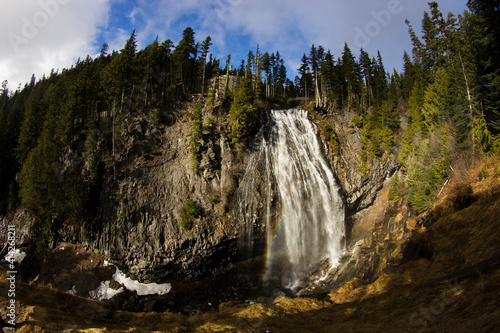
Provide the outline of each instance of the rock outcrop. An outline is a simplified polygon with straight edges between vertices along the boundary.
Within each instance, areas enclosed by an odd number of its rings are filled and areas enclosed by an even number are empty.
[[[92,246],[139,280],[154,281],[164,280],[193,281],[212,274],[217,270],[235,260],[237,235],[229,214],[225,212],[219,201],[233,185],[233,160],[229,145],[224,136],[207,136],[202,144],[203,158],[198,172],[194,172],[190,151],[191,123],[186,115],[174,114],[176,121],[167,127],[156,124],[151,112],[143,114],[129,114],[124,120],[121,134],[122,142],[117,159],[116,176],[105,179],[95,220]],[[204,216],[194,219],[190,230],[183,230],[180,223],[181,217],[179,212],[190,197],[203,207]]]

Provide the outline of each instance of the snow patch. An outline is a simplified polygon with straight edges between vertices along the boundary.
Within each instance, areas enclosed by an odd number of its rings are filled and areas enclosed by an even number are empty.
[[[122,285],[127,289],[131,291],[136,291],[138,296],[149,295],[154,295],[152,294],[162,295],[168,293],[171,289],[171,284],[169,283],[160,284],[154,283],[143,283],[133,280],[127,276],[117,268],[113,276],[114,280]]]
[[[76,287],[75,285],[71,288],[73,289],[68,290],[67,293],[74,295],[78,294],[77,293]]]
[[[14,261],[19,263],[19,264],[23,261],[27,254],[19,249],[15,249],[15,250],[8,253],[4,258],[5,261],[13,263],[12,262]]]
[[[120,293],[124,290],[123,286],[118,289],[113,289],[109,287],[110,281],[104,281],[94,290],[89,292],[89,296],[93,299],[101,301],[104,300],[108,300]]]
[[[165,283],[161,284],[153,283],[142,283],[128,277],[114,265],[106,260],[103,260],[103,267],[114,266],[116,271],[113,275],[113,279],[124,287],[117,290],[109,288],[110,281],[101,282],[101,285],[95,290],[89,293],[91,298],[100,300],[105,299],[109,299],[121,292],[126,288],[127,290],[134,291],[140,296],[149,295],[164,295],[171,291],[171,283]]]

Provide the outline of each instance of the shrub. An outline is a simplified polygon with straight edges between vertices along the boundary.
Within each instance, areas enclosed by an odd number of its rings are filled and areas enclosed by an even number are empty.
[[[485,165],[483,165],[483,167],[481,169],[479,177],[481,181],[482,180],[487,179],[489,176],[487,169]]]
[[[182,216],[181,217],[181,228],[184,230],[190,230],[192,226],[192,222],[189,218]]]
[[[218,202],[219,204],[221,200],[220,199],[217,195],[213,195],[210,199],[210,203],[214,205],[218,204]]]
[[[327,142],[329,142],[333,145],[338,145],[338,139],[336,134],[331,124],[324,120],[319,120],[319,125],[320,129],[323,133]]]
[[[361,128],[363,125],[363,118],[361,117],[354,117],[352,120],[355,126],[359,128]]]
[[[155,109],[153,113],[155,121],[158,123],[162,124],[166,123],[167,119],[168,119],[165,113],[162,109],[158,108],[156,109]]]
[[[106,153],[105,155],[104,153],[103,159],[104,165],[106,170],[111,170],[113,166],[114,162],[114,157],[110,154]]]
[[[402,197],[403,194],[401,190],[401,186],[399,180],[399,176],[397,172],[394,177],[391,180],[388,196],[389,200],[396,200]]]
[[[418,183],[413,183],[411,188],[408,201],[418,215],[422,213],[433,203],[432,196],[434,191],[431,186],[424,184],[420,182]]]
[[[255,130],[258,123],[258,111],[254,104],[254,99],[251,82],[244,79],[236,89],[235,88],[233,101],[230,108],[229,116],[230,130],[228,134],[228,138],[231,139],[231,143],[237,145],[243,142],[246,137],[253,131]]]
[[[192,221],[194,218],[198,218],[202,216],[203,216],[203,208],[195,201],[191,198],[190,198],[183,207],[179,211],[181,219],[181,228],[184,230],[190,230],[192,226]]]

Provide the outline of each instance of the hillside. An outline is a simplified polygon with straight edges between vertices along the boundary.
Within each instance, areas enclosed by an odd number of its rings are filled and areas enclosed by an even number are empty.
[[[479,0],[469,2],[470,11],[445,18],[434,1],[422,21],[422,39],[407,22],[413,45],[411,56],[405,51],[403,72],[387,72],[379,52],[375,58],[361,49],[357,58],[346,43],[338,58],[321,46],[312,45],[292,82],[279,52],[249,51],[247,61],[234,69],[229,55],[224,65],[210,54],[211,38],[196,43],[193,29],[186,27],[178,44],[157,40],[138,51],[135,29],[121,51],[108,54],[105,46],[98,57],[80,60],[72,67],[31,82],[13,92],[4,87],[0,99],[0,183],[1,305],[4,318],[11,300],[9,273],[15,269],[18,330],[23,331],[254,331],[425,331],[493,331],[497,312],[498,236],[500,153],[499,45],[498,8]]]

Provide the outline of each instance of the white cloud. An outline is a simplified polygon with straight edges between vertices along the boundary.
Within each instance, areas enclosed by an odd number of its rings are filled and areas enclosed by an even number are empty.
[[[0,23],[2,34],[0,38],[0,48],[2,52],[0,56],[0,80],[9,80],[9,88],[14,89],[19,84],[27,83],[33,73],[38,77],[50,73],[51,69],[59,69],[70,67],[79,57],[83,58],[88,54],[94,54],[98,47],[94,44],[100,27],[106,27],[108,20],[109,0],[78,1],[72,0],[13,0],[0,2]]]
[[[115,0],[1,0],[0,5],[0,21],[2,34],[0,41],[0,80],[8,79],[11,87],[29,80],[33,72],[38,76],[55,68],[69,67],[80,57],[100,52],[96,40],[108,42],[110,50],[120,50],[130,36],[131,31],[135,26],[139,50],[150,44],[158,35],[160,42],[170,38],[176,43],[181,39],[184,28],[191,26],[196,33],[196,40],[201,41],[209,34],[212,38],[211,53],[224,59],[228,53],[232,53],[235,67],[251,48],[254,52],[258,42],[263,51],[274,52],[279,49],[292,77],[296,72],[295,64],[299,63],[303,53],[308,53],[312,44],[319,45],[331,50],[335,57],[340,56],[346,41],[356,57],[361,46],[373,57],[380,49],[388,71],[394,66],[401,70],[403,50],[411,51],[411,45],[404,20],[409,18],[418,34],[424,10],[428,10],[427,1],[403,0],[242,0],[158,0],[154,1],[140,0],[133,1]],[[449,11],[459,14],[465,9],[466,0],[443,0],[438,3],[444,15]],[[53,16],[42,4],[55,3],[59,6]],[[31,36],[28,28],[29,22],[42,26]],[[26,40],[12,42],[12,32]],[[383,15],[388,11],[392,12],[390,18]],[[44,12],[50,19],[44,23]]]
[[[244,58],[249,49],[254,50],[258,42],[263,50],[272,52],[279,50],[288,65],[299,63],[303,53],[308,53],[312,44],[321,45],[332,51],[335,57],[339,57],[346,41],[356,57],[361,46],[372,56],[376,56],[377,50],[381,50],[384,61],[388,70],[395,66],[400,69],[404,49],[411,51],[411,44],[404,21],[408,18],[419,32],[424,9],[428,10],[427,1],[399,0],[313,0],[309,1],[295,0],[254,0],[250,1],[236,0],[198,1],[192,0],[182,1],[168,0],[149,2],[141,0],[140,5],[144,10],[145,27],[139,30],[139,39],[143,45],[150,43],[157,34],[161,39],[170,38],[180,38],[180,32],[187,26],[193,27],[199,40],[210,34],[214,43],[211,50],[224,56],[228,53]],[[465,0],[444,0],[439,3],[444,14],[451,10],[458,14],[465,8]],[[289,72],[295,73],[296,68],[288,68]]]

